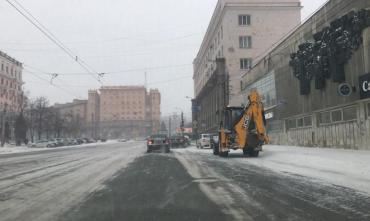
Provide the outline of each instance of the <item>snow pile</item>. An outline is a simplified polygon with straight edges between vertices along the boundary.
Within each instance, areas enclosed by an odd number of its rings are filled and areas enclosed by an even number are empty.
[[[7,143],[4,147],[0,147],[0,154],[6,154],[19,153],[28,152],[43,151],[53,149],[59,149],[76,148],[100,145],[98,146],[113,144],[118,143],[117,141],[113,140],[108,140],[107,142],[103,142],[84,144],[80,145],[66,146],[54,148],[28,148],[27,146],[23,146],[17,147],[13,145],[8,145]]]
[[[274,146],[264,146],[264,151],[259,158],[246,158],[236,159],[237,161],[271,169],[275,171],[282,172],[316,178],[320,180],[323,180],[332,184],[356,189],[370,194],[370,151],[347,150],[341,149],[310,148],[282,146]]]

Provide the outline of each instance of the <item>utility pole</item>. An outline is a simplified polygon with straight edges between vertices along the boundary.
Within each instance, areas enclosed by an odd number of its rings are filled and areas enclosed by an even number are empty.
[[[180,127],[181,131],[181,136],[185,135],[184,134],[184,125],[185,127],[184,122],[184,114],[185,113],[181,112],[181,123]]]
[[[171,137],[171,116],[169,116],[169,125],[168,136]]]
[[[2,129],[1,133],[2,131],[1,138],[1,147],[4,147],[5,143],[5,125],[7,110],[7,103],[5,103],[4,106],[2,118]]]

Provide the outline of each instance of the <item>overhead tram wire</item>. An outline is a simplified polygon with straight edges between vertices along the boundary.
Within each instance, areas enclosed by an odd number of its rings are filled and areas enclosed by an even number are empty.
[[[62,50],[63,48],[69,52],[68,55],[78,63],[83,66],[79,61],[80,61],[91,70],[97,74],[98,74],[98,72],[94,70],[94,69],[78,56],[76,55],[75,57],[73,51],[71,50],[62,42],[47,28],[35,17],[24,7],[16,0],[12,0],[17,3],[19,7],[20,7],[32,18],[47,32],[50,36],[62,46]],[[10,1],[8,0],[7,0],[8,2]],[[86,69],[85,66],[84,69]],[[99,80],[98,77],[97,80]],[[51,38],[50,40],[52,40]]]
[[[80,96],[76,96],[76,95],[72,93],[68,90],[58,85],[52,84],[51,85],[50,81],[39,76],[35,73],[29,70],[25,69],[24,70],[24,71],[43,81],[47,82],[48,84],[56,88],[57,88],[62,91],[69,95],[73,96],[75,98],[81,97]]]
[[[49,84],[54,85],[56,84],[51,83],[53,79],[54,81],[55,79],[60,81],[63,85],[61,86],[70,87],[69,85],[64,82],[64,81],[59,78],[56,78],[60,75],[57,73],[48,73],[44,71],[39,68],[34,67],[27,64],[22,64],[25,66],[26,70],[28,73],[32,72],[33,74],[37,74],[33,72],[36,71],[42,74],[46,75],[51,76],[51,82],[50,80]],[[26,69],[28,69],[33,69],[30,71]],[[90,86],[91,89],[94,86]],[[78,95],[77,97],[79,97]]]
[[[104,73],[104,75],[113,75],[126,73],[133,72],[151,70],[155,70],[168,69],[172,68],[183,67],[192,66],[192,64],[179,64],[181,65],[176,65],[160,66],[156,66],[145,68],[129,69],[116,71],[108,72]],[[90,73],[57,73],[62,76],[66,76],[71,75],[69,76],[78,75],[87,75]],[[33,67],[29,65],[28,65],[24,65],[31,68]],[[49,75],[52,73],[45,73]]]
[[[99,73],[97,72],[90,66],[78,56],[76,55],[67,47],[53,34],[26,9],[18,2],[14,0],[21,9],[20,9],[14,4],[9,0],[6,0],[9,4],[25,18],[34,26],[40,31],[50,40],[55,44],[77,63],[86,71],[96,80],[100,83],[102,83],[99,77]],[[22,8],[25,12],[25,13],[21,10]],[[26,12],[29,16],[25,15]],[[32,17],[35,21],[31,20]],[[96,73],[91,73],[94,72]]]

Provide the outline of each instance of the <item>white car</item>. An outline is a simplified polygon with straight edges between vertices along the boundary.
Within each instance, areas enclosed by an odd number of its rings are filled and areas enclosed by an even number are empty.
[[[201,134],[201,136],[197,143],[197,148],[199,148],[203,149],[205,147],[209,147],[209,148],[211,147],[210,142],[211,135],[209,134]]]
[[[123,138],[121,139],[119,139],[118,142],[127,142],[127,140]]]
[[[28,147],[33,148],[48,148],[55,147],[55,143],[52,142],[47,140],[40,140],[33,143],[30,143],[28,146]]]

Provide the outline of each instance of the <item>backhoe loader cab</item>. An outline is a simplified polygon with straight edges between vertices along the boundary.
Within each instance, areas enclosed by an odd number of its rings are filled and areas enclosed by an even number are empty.
[[[239,149],[243,150],[244,155],[249,155],[253,157],[257,157],[262,149],[262,145],[269,142],[265,127],[266,123],[263,105],[261,101],[259,93],[255,90],[252,90],[248,96],[249,102],[248,106],[244,107],[226,107],[224,110],[224,114],[223,119],[220,123],[219,138],[219,147],[214,149],[214,154],[226,157],[231,149],[235,150]]]
[[[242,107],[226,107],[226,108],[224,111],[224,118],[222,123],[225,130],[232,131],[234,126],[242,117],[244,112],[244,108]]]

